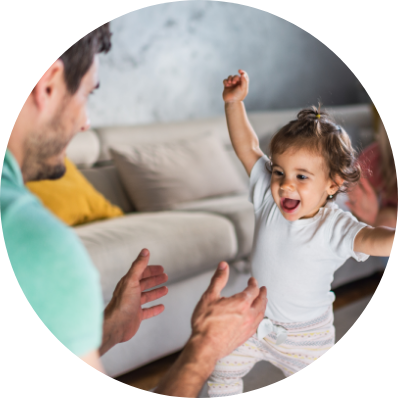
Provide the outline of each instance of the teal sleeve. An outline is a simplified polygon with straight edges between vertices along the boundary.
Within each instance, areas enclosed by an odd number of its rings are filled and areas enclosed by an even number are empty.
[[[103,307],[99,276],[86,250],[72,229],[63,224],[45,209],[30,193],[24,192],[15,195],[2,189],[2,224],[5,241],[9,257],[16,276],[23,291],[35,312],[56,338],[75,354],[81,356],[100,347],[102,337]]]

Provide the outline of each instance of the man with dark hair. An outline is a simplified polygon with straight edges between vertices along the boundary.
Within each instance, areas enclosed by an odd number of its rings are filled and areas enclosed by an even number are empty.
[[[24,186],[27,181],[60,178],[65,172],[64,159],[67,145],[77,132],[87,130],[89,126],[86,105],[89,94],[98,87],[98,53],[110,50],[110,32],[107,24],[87,35],[65,52],[43,75],[25,102],[12,131],[4,161],[1,183],[1,214],[4,237],[10,260],[19,283],[35,312],[54,335],[69,349],[93,367],[103,370],[99,357],[116,344],[128,340],[134,336],[143,320],[161,313],[164,308],[163,304],[142,310],[141,305],[155,300],[167,294],[167,287],[156,287],[168,280],[162,266],[148,266],[149,250],[143,249],[127,273],[116,286],[112,299],[104,311],[98,273],[82,244],[73,231],[48,212]],[[192,318],[192,334],[180,357],[157,389],[158,393],[181,396],[196,396],[218,360],[246,341],[255,331],[264,314],[267,299],[265,287],[260,289],[252,277],[246,290],[230,298],[222,298],[219,294],[228,281],[228,264],[221,262],[209,287],[198,304]]]
[[[75,44],[69,48],[66,52],[61,55],[60,60],[62,60],[64,67],[64,76],[68,92],[72,95],[78,90],[82,79],[89,69],[93,62],[95,55],[102,52],[107,53],[111,47],[111,33],[109,27],[109,23],[101,26],[84,37]]]

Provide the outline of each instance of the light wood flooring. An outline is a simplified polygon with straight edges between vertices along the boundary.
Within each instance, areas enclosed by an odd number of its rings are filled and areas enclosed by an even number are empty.
[[[117,377],[116,380],[129,385],[148,391],[154,388],[172,365],[177,358],[180,352],[168,356],[144,366],[124,375]],[[334,310],[338,309],[374,293],[375,292],[383,274],[381,273],[377,273],[369,277],[347,284],[333,290],[336,296],[334,304]]]

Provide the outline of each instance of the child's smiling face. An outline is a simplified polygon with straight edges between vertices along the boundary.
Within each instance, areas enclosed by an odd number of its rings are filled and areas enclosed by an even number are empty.
[[[328,169],[323,157],[312,152],[306,149],[299,149],[291,148],[283,153],[272,156],[272,166],[271,189],[272,195],[284,218],[290,221],[294,221],[300,219],[313,217],[326,202],[328,196],[334,194],[338,189],[338,185],[330,179]]]

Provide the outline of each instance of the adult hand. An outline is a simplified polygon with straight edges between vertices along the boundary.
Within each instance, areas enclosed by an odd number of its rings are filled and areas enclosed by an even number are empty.
[[[264,287],[259,288],[256,280],[252,277],[249,279],[247,288],[243,291],[228,298],[220,296],[221,291],[227,283],[229,275],[229,268],[227,263],[222,262],[214,275],[208,288],[195,308],[192,318],[192,339],[200,341],[205,349],[211,351],[215,361],[226,356],[243,343],[256,332],[257,327],[263,318],[267,303],[266,288]]]
[[[219,296],[227,282],[229,274],[229,268],[227,263],[221,262],[211,281],[210,285],[195,308],[192,318],[192,334],[181,354],[177,360],[155,390],[156,393],[170,396],[187,397],[197,397],[203,384],[210,375],[217,361],[230,353],[255,333],[260,322],[263,318],[267,302],[266,287],[259,289],[255,278],[249,278],[247,289],[229,298]]]
[[[240,75],[230,76],[226,79],[223,80],[224,88],[223,95],[223,99],[226,103],[228,102],[243,101],[248,94],[249,86],[249,77],[247,73],[240,69],[238,71]]]
[[[377,196],[374,190],[366,178],[361,178],[360,182],[348,193],[349,201],[345,203],[354,215],[360,220],[374,227],[376,220],[377,216],[379,212],[379,204]]]
[[[100,349],[100,355],[102,355],[116,344],[130,340],[136,333],[143,319],[144,320],[159,315],[164,309],[164,304],[156,305],[150,308],[141,308],[142,305],[160,298],[166,295],[168,291],[166,286],[147,291],[167,281],[169,277],[165,274],[162,266],[148,266],[150,255],[148,249],[143,249],[125,276],[119,282],[116,287],[111,300],[105,310],[104,316],[103,339]]]

